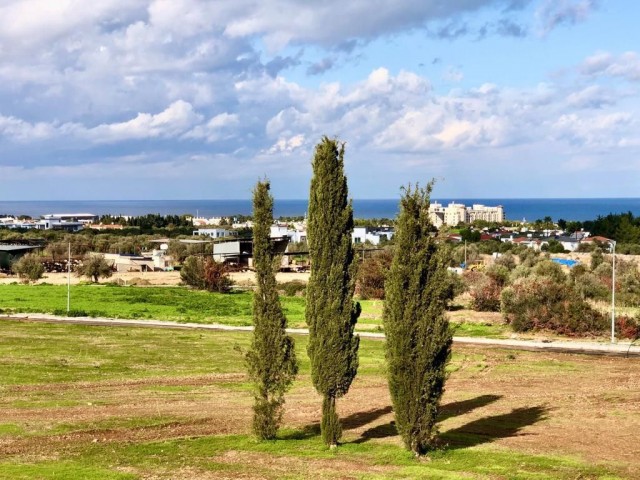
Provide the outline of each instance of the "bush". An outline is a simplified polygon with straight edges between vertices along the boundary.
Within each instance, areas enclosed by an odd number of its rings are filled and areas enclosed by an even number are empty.
[[[494,264],[504,266],[507,270],[511,271],[516,268],[516,264],[514,255],[510,252],[506,252],[495,259]]]
[[[490,275],[479,272],[465,272],[465,281],[468,286],[471,299],[471,309],[475,311],[500,311],[500,302],[502,287],[498,280]]]
[[[535,265],[532,269],[532,273],[537,276],[546,277],[550,278],[559,283],[565,282],[567,277],[560,265],[548,259],[543,259]]]
[[[185,261],[180,271],[181,280],[187,285],[191,286],[197,289],[205,289],[205,284],[204,280],[205,274],[205,262],[202,257],[190,256]]]
[[[360,264],[358,271],[356,282],[356,292],[361,299],[384,299],[385,293],[384,286],[386,277],[390,268],[393,256],[390,250],[382,250],[367,258]]]
[[[583,299],[604,300],[610,299],[610,286],[605,285],[598,276],[590,272],[587,272],[574,279],[574,287]]]
[[[636,340],[640,338],[640,321],[636,318],[625,315],[616,317],[615,326],[616,333],[619,338],[624,338]]]
[[[599,334],[605,332],[607,328],[606,316],[595,310],[581,298],[579,293],[571,286],[548,277],[532,276],[516,280],[513,285],[504,289],[501,296],[501,310],[505,319],[516,332],[545,329],[561,334],[569,335],[586,334]]]
[[[227,266],[223,263],[217,262],[210,258],[207,258],[205,262],[204,275],[205,289],[212,292],[225,293],[229,292],[233,283],[229,275]]]
[[[219,263],[210,258],[190,256],[186,260],[180,271],[181,278],[184,283],[195,288],[214,292],[225,293],[230,290],[232,283],[227,267],[223,263]]]
[[[15,263],[12,266],[12,270],[18,275],[22,282],[27,283],[34,282],[43,277],[44,271],[44,267],[39,258],[33,254],[27,254],[21,258]]]
[[[286,296],[297,296],[299,295],[304,296],[306,289],[306,283],[298,280],[291,281],[282,283],[278,286],[280,290],[282,290]]]

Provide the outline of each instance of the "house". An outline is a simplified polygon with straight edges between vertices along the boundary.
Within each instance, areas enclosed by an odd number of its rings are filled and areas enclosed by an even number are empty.
[[[104,258],[114,267],[117,272],[137,272],[154,271],[156,267],[153,256],[134,255],[116,254],[104,254]]]
[[[393,236],[394,232],[391,227],[354,227],[352,234],[352,240],[354,244],[359,244],[368,242],[374,245],[378,245],[382,242],[390,240]]]
[[[303,225],[298,225],[291,229],[287,224],[281,224],[277,223],[272,225],[270,229],[270,238],[277,238],[288,237],[289,241],[293,243],[299,243],[307,241],[307,232]]]
[[[238,236],[236,231],[219,228],[206,228],[204,229],[200,229],[193,231],[193,236],[206,236],[217,239],[218,238],[225,238],[234,237]]]

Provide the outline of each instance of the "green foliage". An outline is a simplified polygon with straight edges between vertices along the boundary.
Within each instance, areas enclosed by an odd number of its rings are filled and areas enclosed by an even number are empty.
[[[550,278],[558,283],[562,283],[566,281],[567,277],[563,270],[561,266],[557,263],[545,258],[538,262],[532,269],[532,274],[536,275]]]
[[[384,323],[387,340],[386,355],[389,368],[389,384],[396,420],[396,425],[406,447],[417,455],[423,454],[434,445],[435,427],[446,376],[445,368],[450,357],[452,338],[445,312],[450,293],[446,268],[446,253],[429,234],[430,226],[428,212],[431,183],[426,189],[406,188],[400,201],[400,213],[396,223],[396,249],[386,286],[386,299],[384,309]]]
[[[559,282],[551,277],[531,276],[518,279],[511,286],[504,289],[502,293],[502,313],[507,322],[511,324],[513,329],[518,332],[545,329],[561,334],[569,335],[584,334],[597,334],[606,331],[607,325],[606,318],[583,300],[577,290],[566,283]]]
[[[323,397],[322,438],[327,445],[335,446],[341,437],[335,410],[335,399],[346,394],[357,372],[359,337],[354,336],[354,329],[361,310],[359,304],[353,302],[357,266],[355,262],[351,236],[353,229],[353,211],[351,203],[348,199],[347,182],[344,172],[344,145],[325,136],[317,146],[312,164],[313,172],[310,189],[308,225],[308,242],[312,266],[307,291],[307,304],[306,317],[310,332],[308,351],[312,369],[312,380],[315,388]]]
[[[464,279],[471,297],[471,309],[478,311],[491,312],[500,310],[500,295],[508,273],[505,267],[499,266],[493,269],[493,275],[481,272],[469,271],[465,272]]]
[[[597,247],[591,253],[590,266],[591,270],[596,270],[599,265],[603,263],[604,259],[603,251],[601,248]]]
[[[384,299],[385,292],[384,287],[385,280],[391,265],[393,255],[390,249],[386,249],[377,252],[370,256],[365,258],[361,263],[358,270],[356,291],[361,299]]]
[[[100,277],[105,278],[111,277],[113,270],[112,266],[106,261],[103,255],[93,255],[87,254],[83,259],[81,265],[75,269],[78,276],[84,276],[90,279],[95,283],[97,283]]]
[[[306,292],[306,283],[302,281],[298,280],[294,280],[288,282],[280,283],[277,288],[284,291],[285,296],[297,296],[299,295],[304,296]]]
[[[204,258],[196,256],[189,256],[180,269],[180,276],[183,283],[200,290],[205,289],[205,283],[204,279],[205,275],[205,262]]]
[[[481,238],[481,232],[477,230],[473,230],[469,228],[465,228],[460,230],[460,235],[462,239],[462,241],[473,242],[479,242]]]
[[[503,266],[509,271],[515,270],[516,264],[514,256],[511,252],[507,252],[495,258],[494,264]]]
[[[216,262],[212,259],[199,256],[189,256],[186,260],[180,271],[181,279],[185,284],[201,290],[207,290],[211,292],[225,293],[229,292],[232,285],[232,281],[224,264]]]
[[[254,405],[253,430],[258,439],[274,439],[282,419],[285,392],[289,389],[297,373],[297,365],[293,338],[286,333],[287,321],[283,313],[278,296],[275,274],[276,258],[273,253],[270,238],[270,227],[273,222],[273,199],[269,192],[270,186],[266,181],[257,183],[253,193],[253,212],[254,216],[253,239],[253,252],[256,275],[257,287],[253,297],[253,311],[254,329],[251,348],[246,357],[249,374],[254,384]]]
[[[26,254],[12,265],[12,269],[24,283],[34,282],[41,278],[42,278],[45,269],[38,256],[34,254]]]
[[[540,250],[547,252],[552,253],[564,253],[565,249],[564,248],[560,242],[554,239],[550,239],[547,244],[543,245]]]

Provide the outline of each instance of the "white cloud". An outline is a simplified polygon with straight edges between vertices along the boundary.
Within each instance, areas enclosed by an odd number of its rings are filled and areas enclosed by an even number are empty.
[[[599,52],[587,58],[581,65],[580,70],[584,75],[599,76],[607,76],[624,78],[629,81],[640,81],[640,57],[636,51],[629,51],[617,56],[607,52]]]
[[[233,127],[236,127],[239,123],[239,119],[238,115],[225,112],[217,115],[210,119],[206,124],[197,126],[190,131],[184,134],[182,138],[191,139],[203,139],[209,143],[215,142],[223,138],[223,137],[233,135]]]
[[[291,153],[303,146],[305,139],[304,134],[299,134],[288,138],[281,138],[273,145],[268,149],[267,153],[272,155],[278,153]]]
[[[35,141],[50,138],[55,134],[55,129],[51,124],[43,122],[31,123],[25,121],[11,116],[4,116],[0,115],[0,136],[16,141],[23,142]]]
[[[124,122],[100,125],[87,131],[87,135],[99,143],[117,142],[132,139],[138,139],[164,137],[177,137],[202,119],[201,115],[195,112],[191,104],[180,100],[171,104],[163,111],[157,114],[140,113],[134,118]]]

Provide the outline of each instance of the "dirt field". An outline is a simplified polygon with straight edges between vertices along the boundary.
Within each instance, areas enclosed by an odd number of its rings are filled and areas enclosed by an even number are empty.
[[[572,456],[589,463],[615,462],[627,478],[640,478],[640,443],[636,440],[640,425],[640,360],[593,357],[575,355],[504,351],[484,348],[455,347],[459,357],[447,386],[440,430],[443,445],[468,447],[485,444],[525,453]],[[87,426],[64,433],[22,438],[0,437],[0,456],[41,459],[73,454],[92,442],[106,445],[207,435],[250,433],[251,395],[240,386],[247,380],[243,373],[163,379],[9,386],[4,393],[3,422],[55,429],[68,422]],[[339,400],[340,415],[344,419],[345,441],[357,443],[372,441],[401,444],[391,423],[393,419],[386,381],[380,376],[358,377],[346,398]],[[302,377],[287,398],[285,422],[288,427],[316,428],[320,413],[320,400],[312,388],[308,377]],[[228,451],[215,460],[225,463],[261,464],[268,461],[271,471],[302,471],[311,467],[301,459],[270,457],[254,453]],[[75,404],[67,407],[17,408],[7,407],[33,395],[61,400],[71,394]],[[140,417],[168,419],[149,426],[118,426],[118,420]],[[315,459],[311,462],[318,468],[338,472],[343,468],[338,460]],[[386,467],[373,465],[349,465],[349,472],[361,470],[366,474],[380,474]],[[91,428],[92,424],[112,420],[113,428]],[[186,473],[172,478],[190,478]]]

